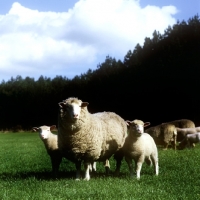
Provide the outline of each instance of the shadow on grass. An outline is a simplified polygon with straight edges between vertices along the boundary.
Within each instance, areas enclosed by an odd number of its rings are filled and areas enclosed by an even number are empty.
[[[25,172],[7,173],[0,173],[0,179],[4,181],[11,180],[15,180],[19,179],[19,180],[23,179],[34,178],[38,180],[55,180],[70,179],[74,179],[75,181],[76,175],[76,171],[60,171],[58,177],[56,178],[53,177],[51,172],[47,171],[42,171],[44,172]],[[128,175],[125,173],[120,173],[119,177],[118,175],[117,177],[114,172],[110,171],[109,174],[107,174],[103,172],[96,172],[90,173],[92,179],[93,178],[104,178],[109,177],[124,178]],[[85,172],[81,171],[81,179],[85,178],[84,177],[84,173]]]

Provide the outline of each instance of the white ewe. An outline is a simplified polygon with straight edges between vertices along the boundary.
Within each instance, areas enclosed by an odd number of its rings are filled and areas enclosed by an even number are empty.
[[[149,125],[150,123],[148,122],[144,123],[143,121],[139,120],[138,120],[131,121],[127,121],[128,127],[128,135],[125,140],[125,142],[123,148],[126,162],[127,162],[130,172],[131,177],[133,177],[133,170],[132,159],[133,159],[135,163],[135,167],[136,175],[137,179],[140,179],[140,173],[144,160],[148,165],[152,165],[152,161],[153,162],[154,170],[156,175],[158,175],[159,171],[158,162],[158,153],[156,145],[153,139],[149,134],[145,133],[144,132],[144,127]]]
[[[126,123],[120,116],[114,113],[110,112],[104,112],[92,114],[88,112],[87,107],[88,103],[73,97],[71,97],[59,103],[58,128],[58,146],[64,155],[66,157],[70,160],[75,163],[78,171],[80,170],[81,162],[84,161],[85,171],[85,175],[84,179],[89,181],[90,177],[89,170],[90,163],[97,161],[101,161],[105,162],[114,154],[117,164],[116,169],[116,173],[119,173],[121,162],[123,158],[122,149],[127,132],[127,128]],[[80,177],[77,175],[77,179]]]

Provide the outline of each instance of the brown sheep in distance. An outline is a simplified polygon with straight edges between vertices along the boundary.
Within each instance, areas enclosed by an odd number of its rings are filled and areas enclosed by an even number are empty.
[[[176,151],[176,140],[177,134],[176,127],[174,125],[170,124],[161,124],[153,127],[151,127],[145,130],[145,132],[149,134],[153,137],[153,138],[157,146],[158,145],[162,145],[164,148],[165,151],[167,149],[169,144],[171,143]]]

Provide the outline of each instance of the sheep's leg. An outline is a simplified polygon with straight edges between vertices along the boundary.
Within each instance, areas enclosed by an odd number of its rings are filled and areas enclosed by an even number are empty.
[[[114,156],[115,161],[116,159],[116,164],[115,175],[117,175],[118,176],[120,171],[121,163],[123,159],[124,155],[123,150],[121,149],[115,153]]]
[[[92,172],[96,172],[96,162],[92,162],[90,165],[90,171]]]
[[[54,178],[58,178],[58,173],[60,164],[62,160],[62,156],[55,155],[51,155],[50,157],[51,159],[52,169],[52,173]]]
[[[176,150],[177,142],[177,132],[174,136],[174,150]]]
[[[81,161],[78,161],[75,163],[76,167],[76,180],[80,180],[81,170]]]
[[[89,181],[90,180],[90,176],[89,171],[90,173],[90,167],[91,163],[85,162],[84,161],[85,174],[85,178],[83,179]]]
[[[109,161],[107,158],[105,162],[104,161],[105,172],[106,170],[106,175],[108,175],[110,170],[110,166]]]
[[[164,146],[163,150],[167,150],[169,143],[168,142],[164,142]]]

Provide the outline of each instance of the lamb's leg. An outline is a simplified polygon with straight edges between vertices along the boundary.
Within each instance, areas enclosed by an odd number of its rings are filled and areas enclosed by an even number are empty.
[[[81,172],[81,161],[78,161],[75,163],[76,167],[76,180],[80,180]]]
[[[130,175],[130,177],[134,177],[133,166],[132,159],[127,157],[125,157],[125,161],[126,161],[129,169]]]
[[[159,158],[155,155],[152,155],[151,158],[153,163],[154,169],[155,174],[158,175],[159,173],[158,159]]]
[[[90,173],[90,167],[91,163],[85,162],[84,161],[85,174],[85,178],[83,179],[89,181],[90,180],[90,176],[89,171]]]
[[[150,157],[149,155],[149,157],[145,159],[145,162],[148,164],[146,165],[152,166],[152,161]]]

